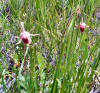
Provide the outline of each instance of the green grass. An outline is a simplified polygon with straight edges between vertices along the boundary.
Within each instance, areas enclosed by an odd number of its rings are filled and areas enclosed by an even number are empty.
[[[0,26],[1,28],[0,33],[3,33],[3,37],[0,36],[0,50],[1,48],[3,43],[4,43],[6,47],[6,51],[4,55],[4,57],[0,53],[0,58],[4,59],[3,60],[3,66],[0,66],[0,78],[1,78],[4,89],[6,92],[6,88],[4,82],[4,77],[2,73],[5,68],[7,72],[8,71],[6,66],[5,65],[6,55],[7,49],[11,48],[13,57],[13,60],[17,59],[18,61],[22,60],[21,67],[13,67],[13,71],[16,75],[16,81],[12,89],[14,93],[16,92],[21,93],[21,91],[24,91],[24,93],[40,93],[41,90],[42,92],[43,93],[74,93],[72,92],[79,93],[88,93],[92,87],[93,86],[88,86],[93,82],[92,80],[94,75],[96,74],[95,71],[100,72],[98,68],[99,68],[100,62],[100,37],[98,36],[93,36],[93,34],[90,34],[95,32],[95,28],[97,28],[98,24],[96,20],[96,17],[92,18],[94,12],[95,14],[97,9],[97,8],[100,3],[100,1],[98,0],[43,0],[6,0],[8,1],[4,4],[9,6],[10,8],[10,14],[5,11],[6,7],[2,3],[0,0],[0,4],[3,8],[3,12],[1,13],[0,20]],[[26,63],[29,63],[29,68],[26,64],[26,68],[25,72],[22,71],[24,67],[23,66],[22,64],[24,59],[23,57],[24,51],[24,47],[23,43],[22,43],[18,45],[10,44],[8,43],[10,39],[10,35],[12,32],[17,36],[19,36],[21,31],[20,31],[19,23],[23,21],[25,26],[25,30],[26,30],[32,34],[40,34],[40,36],[34,37],[32,37],[32,43],[28,46],[26,46],[25,55],[25,59]],[[80,32],[79,27],[82,18],[85,23],[90,27],[86,28],[84,32]],[[79,16],[76,14],[76,10],[79,5],[81,9],[81,15]],[[41,55],[45,52],[44,51],[48,54],[46,58]],[[7,16],[8,14],[10,17],[10,21],[8,21]],[[5,34],[8,30],[10,31],[7,35]],[[75,27],[75,25],[78,25],[78,28]],[[16,39],[16,44],[18,41],[18,39]],[[23,14],[27,14],[24,17]],[[27,62],[27,59],[29,59],[29,62]],[[14,57],[16,55],[18,57]],[[91,69],[91,74],[90,72]]]

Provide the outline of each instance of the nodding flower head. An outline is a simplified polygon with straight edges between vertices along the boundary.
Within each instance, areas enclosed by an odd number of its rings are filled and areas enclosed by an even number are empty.
[[[22,21],[20,24],[21,31],[20,36],[20,40],[24,42],[24,44],[30,44],[31,42],[31,34],[29,32],[25,31],[24,27],[24,23]]]
[[[30,44],[31,42],[31,40],[30,33],[25,31],[22,31],[20,35],[20,39],[25,43],[23,44]]]
[[[84,32],[85,27],[86,29],[86,25],[83,21],[81,24],[80,22],[80,31],[83,32]]]
[[[18,43],[17,44],[21,43],[22,40],[24,44],[31,44],[31,36],[39,36],[39,34],[30,34],[29,32],[25,31],[24,26],[24,22],[21,22],[20,25],[21,31],[20,35],[20,39]],[[16,36],[16,38],[17,38],[17,37]]]

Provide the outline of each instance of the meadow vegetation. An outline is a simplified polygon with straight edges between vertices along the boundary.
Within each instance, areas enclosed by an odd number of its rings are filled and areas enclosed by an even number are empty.
[[[3,90],[5,93],[9,92],[10,93],[88,93],[92,88],[96,86],[94,82],[96,79],[100,83],[100,79],[98,76],[100,73],[100,34],[96,33],[96,29],[100,26],[100,23],[96,16],[96,11],[100,4],[100,0],[5,0],[1,0],[0,3],[0,60],[1,63],[0,68],[0,82],[3,86]],[[32,41],[29,43],[23,40],[24,34],[20,37],[22,30],[20,25],[22,21],[24,25],[23,29],[33,35],[35,34],[39,36],[32,36],[32,37],[25,35],[25,36]],[[12,78],[12,85],[8,88],[4,81],[9,77]],[[82,23],[86,24],[81,26],[81,22]],[[18,43],[21,38],[22,42]]]

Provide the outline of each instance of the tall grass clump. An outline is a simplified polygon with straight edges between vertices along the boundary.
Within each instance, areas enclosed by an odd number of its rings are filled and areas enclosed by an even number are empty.
[[[98,75],[100,72],[100,35],[98,34],[95,35],[96,30],[99,26],[99,22],[96,17],[96,11],[100,4],[100,0],[7,0],[5,1],[0,1],[0,47],[1,51],[0,56],[0,61],[2,60],[0,67],[0,78],[2,87],[4,92],[15,93],[89,93],[93,86],[94,78],[95,76],[98,81]],[[13,79],[12,85],[8,88],[4,80],[9,77]],[[31,34],[27,37],[28,34],[23,33],[23,39],[20,35],[22,29],[20,26],[21,22],[23,22],[25,32]],[[39,35],[35,37],[30,37],[30,35]],[[28,43],[27,39],[31,39],[31,43]],[[23,41],[19,43],[19,40]],[[81,25],[83,23],[86,25]]]

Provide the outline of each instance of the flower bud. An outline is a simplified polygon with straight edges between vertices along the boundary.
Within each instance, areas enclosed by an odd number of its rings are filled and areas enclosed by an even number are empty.
[[[84,32],[85,27],[86,29],[86,24],[82,22],[81,24],[80,22],[80,31],[83,32]]]
[[[20,35],[20,39],[25,43],[23,44],[30,44],[31,42],[31,40],[30,33],[25,31],[22,31]]]
[[[20,26],[21,30],[19,42],[16,44],[20,44],[22,40],[24,43],[25,44],[31,44],[31,36],[39,36],[39,34],[30,34],[29,32],[25,31],[24,26],[24,22],[21,22],[19,26]]]

